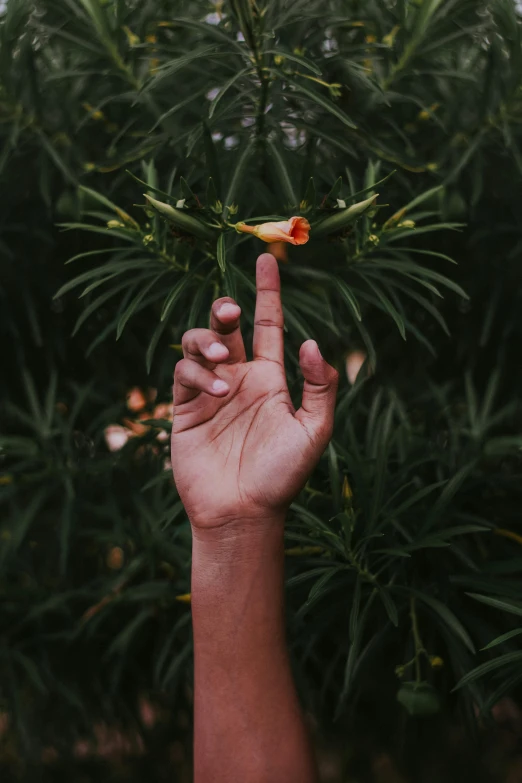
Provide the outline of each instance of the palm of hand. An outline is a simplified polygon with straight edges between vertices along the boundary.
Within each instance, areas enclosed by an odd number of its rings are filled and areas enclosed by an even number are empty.
[[[300,360],[305,380],[302,406],[296,413],[288,391],[283,363],[283,338],[278,266],[273,256],[260,256],[257,272],[258,292],[254,338],[254,361],[246,363],[243,343],[238,323],[239,309],[232,300],[218,300],[213,307],[211,323],[213,330],[196,330],[186,333],[183,342],[185,359],[177,365],[174,394],[175,402],[172,441],[172,461],[177,488],[193,525],[200,527],[215,527],[233,520],[278,516],[285,511],[306,480],[325,447],[331,434],[337,379],[337,374],[322,358],[314,341],[308,341],[301,347]],[[224,303],[231,311],[229,319],[219,318]],[[214,387],[217,380],[225,381],[224,388],[217,392]],[[221,358],[211,353],[218,340]]]
[[[313,433],[296,418],[282,367],[274,361],[259,361],[219,367],[219,377],[229,382],[230,395],[220,399],[204,393],[188,403],[185,410],[177,412],[173,429],[176,445],[181,457],[175,466],[176,483],[186,505],[197,519],[202,519],[206,503],[205,496],[212,497],[215,509],[211,522],[216,525],[216,518],[225,520],[253,514],[268,514],[280,509],[284,510],[306,482],[311,462],[320,456],[321,447]]]

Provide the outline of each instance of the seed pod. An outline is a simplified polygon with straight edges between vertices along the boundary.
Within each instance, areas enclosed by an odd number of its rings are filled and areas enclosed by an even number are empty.
[[[428,682],[404,682],[401,686],[397,694],[397,700],[406,710],[410,715],[423,716],[435,714],[440,711],[441,707],[439,696],[433,687]]]
[[[324,219],[320,222],[312,226],[312,234],[314,238],[342,230],[356,220],[374,204],[379,194],[377,194],[361,202],[352,205],[346,209],[340,209],[334,214]]]
[[[177,209],[168,204],[159,201],[145,194],[147,200],[155,210],[170,222],[185,232],[206,240],[211,241],[215,239],[215,233],[207,226],[192,216],[186,213],[185,210]]]

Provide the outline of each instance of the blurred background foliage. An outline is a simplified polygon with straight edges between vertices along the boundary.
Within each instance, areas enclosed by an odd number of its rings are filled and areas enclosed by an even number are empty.
[[[255,257],[264,245],[234,231],[233,224],[301,214],[313,224],[309,245],[273,248],[281,261],[289,384],[297,400],[301,385],[296,359],[299,343],[312,336],[343,373],[333,442],[288,517],[288,632],[297,682],[319,737],[338,736],[361,780],[383,780],[360,760],[347,738],[363,725],[375,751],[391,753],[400,780],[423,780],[423,762],[444,724],[473,737],[503,696],[518,697],[522,683],[522,542],[521,277],[522,73],[521,20],[513,0],[139,0],[6,0],[0,18],[0,321],[4,347],[0,391],[0,665],[1,732],[8,773],[24,780],[45,764],[84,758],[118,726],[136,752],[153,749],[160,766],[184,780],[191,712],[190,530],[171,477],[168,456],[170,386],[182,334],[190,326],[206,326],[211,300],[225,293],[239,298],[246,334],[252,333]],[[462,755],[470,781],[490,779],[474,753]],[[171,220],[165,220],[142,194],[169,205]]]

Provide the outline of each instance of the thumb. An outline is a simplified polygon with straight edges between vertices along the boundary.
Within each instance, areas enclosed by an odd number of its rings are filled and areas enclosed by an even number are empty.
[[[333,429],[335,403],[339,376],[336,370],[325,361],[320,352],[315,340],[307,340],[301,347],[299,357],[300,366],[305,379],[304,384],[301,408],[296,412],[296,417],[308,430],[313,432],[315,436],[326,444],[331,437]]]

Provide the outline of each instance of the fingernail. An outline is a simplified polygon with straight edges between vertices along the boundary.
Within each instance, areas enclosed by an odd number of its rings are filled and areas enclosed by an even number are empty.
[[[232,316],[237,317],[239,309],[238,305],[230,303],[225,303],[220,307],[218,312],[218,316],[223,317],[227,317]]]
[[[228,353],[228,349],[221,343],[215,342],[210,345],[207,350],[207,354],[210,358],[214,358],[219,359],[217,358],[225,357]]]
[[[212,390],[215,392],[220,392],[218,393],[224,392],[229,390],[229,386],[228,385],[225,381],[221,380],[217,380],[213,382],[212,386]]]
[[[313,343],[314,343],[318,353],[321,357],[322,359],[322,355],[318,344],[316,340],[311,339],[310,342]]]

